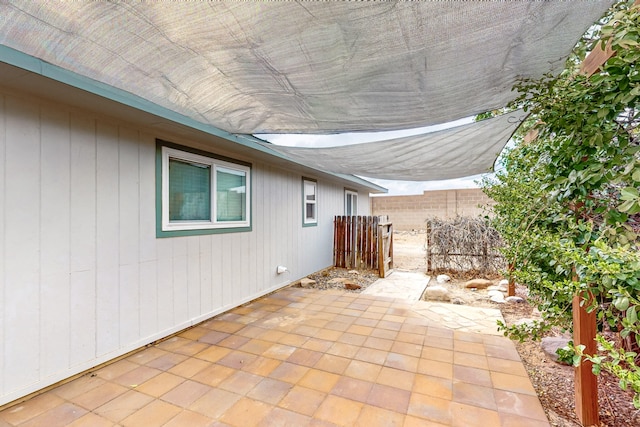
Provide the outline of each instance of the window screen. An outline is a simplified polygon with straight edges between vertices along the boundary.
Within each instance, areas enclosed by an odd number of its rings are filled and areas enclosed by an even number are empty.
[[[216,198],[217,202],[216,209],[216,217],[218,221],[242,221],[246,220],[246,172],[218,167],[216,170]]]
[[[211,178],[211,166],[170,158],[169,163],[169,215],[170,221],[211,221],[211,190],[210,186]]]

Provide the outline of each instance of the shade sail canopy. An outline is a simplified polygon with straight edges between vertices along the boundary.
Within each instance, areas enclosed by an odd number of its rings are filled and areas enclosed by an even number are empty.
[[[300,163],[319,169],[339,173],[360,175],[365,177],[395,180],[422,181],[458,178],[491,171],[498,156],[525,116],[521,110],[497,117],[445,130],[418,135],[375,142],[322,148],[288,147],[269,145],[273,149]]]
[[[104,1],[58,2],[5,1],[0,4],[0,44],[137,96],[202,123],[208,124],[232,133],[330,133],[403,129],[442,123],[504,106],[516,96],[510,89],[522,77],[537,78],[548,72],[558,72],[578,37],[614,2],[610,0],[542,1],[510,1],[338,2],[108,2]]]

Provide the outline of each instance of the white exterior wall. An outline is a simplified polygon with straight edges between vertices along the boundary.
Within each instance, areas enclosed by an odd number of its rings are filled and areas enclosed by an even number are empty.
[[[16,399],[109,360],[283,286],[332,264],[333,216],[344,214],[344,186],[318,178],[318,227],[302,227],[302,175],[247,158],[237,159],[252,162],[252,232],[183,237],[155,238],[155,179],[156,137],[185,145],[165,134],[155,134],[90,113],[0,91],[0,405]],[[369,215],[369,195],[359,193],[359,214]],[[286,265],[291,274],[276,275],[277,265]],[[224,155],[200,144],[198,148]],[[311,170],[306,176],[316,178]]]

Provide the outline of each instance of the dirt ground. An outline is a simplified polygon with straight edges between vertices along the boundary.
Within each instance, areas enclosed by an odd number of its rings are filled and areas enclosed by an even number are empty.
[[[550,422],[553,427],[575,427],[580,425],[575,414],[574,393],[574,371],[572,367],[553,362],[543,352],[539,343],[530,340],[520,343],[516,342],[517,349]],[[617,378],[605,373],[599,377],[598,386],[601,427],[640,427],[640,412],[632,406],[632,394],[619,389]],[[523,318],[536,317],[535,308],[527,302],[515,304],[497,304],[489,301],[485,291],[467,291],[461,285],[470,277],[452,277],[452,281],[446,285],[452,293],[452,301],[472,306],[488,306],[500,309],[507,324],[512,324]],[[424,244],[426,239],[424,232],[394,232],[394,269],[405,271],[417,271],[425,272],[426,268]],[[343,283],[328,283],[332,278],[346,277],[363,287],[359,290],[349,292],[359,292],[378,279],[376,272],[349,272],[343,269],[330,268],[309,277],[316,280],[318,288],[344,288]],[[515,295],[527,298],[527,288],[518,284]],[[492,279],[498,282],[500,278],[487,278]]]

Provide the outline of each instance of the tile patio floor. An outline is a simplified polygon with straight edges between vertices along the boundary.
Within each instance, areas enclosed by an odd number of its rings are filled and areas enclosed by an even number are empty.
[[[411,302],[352,293],[287,288],[202,323],[176,336],[0,412],[0,427],[63,426],[194,426],[423,426],[537,427],[549,425],[538,399],[512,342],[501,336],[455,331],[414,311]]]

